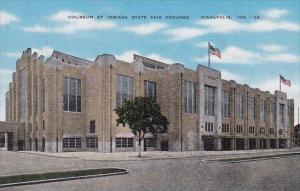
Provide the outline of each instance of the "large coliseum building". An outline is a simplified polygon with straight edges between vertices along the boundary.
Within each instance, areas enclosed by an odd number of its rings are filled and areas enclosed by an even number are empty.
[[[239,84],[234,81],[222,80],[220,72],[199,64],[196,70],[186,69],[183,64],[176,63],[170,65],[140,56],[134,54],[134,61],[130,63],[118,60],[112,55],[104,54],[97,57],[94,61],[90,61],[56,51],[45,62],[43,56],[39,56],[27,49],[18,61],[6,97],[6,122],[0,122],[1,142],[2,148],[12,150],[31,150],[52,152],[73,151],[89,151],[108,152],[131,151],[137,150],[137,141],[128,128],[116,125],[114,109],[122,104],[124,99],[132,99],[136,96],[154,96],[160,105],[163,113],[170,122],[167,133],[161,134],[156,137],[147,135],[143,144],[144,150],[192,151],[199,150],[230,150],[280,148],[292,147],[291,135],[294,121],[294,105],[292,99],[287,99],[287,95],[283,92],[277,91],[273,94]]]

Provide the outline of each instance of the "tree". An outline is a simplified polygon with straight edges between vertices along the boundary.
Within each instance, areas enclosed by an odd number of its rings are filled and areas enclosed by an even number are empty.
[[[118,117],[117,121],[117,125],[122,124],[123,126],[128,125],[132,132],[137,138],[139,147],[139,152],[138,156],[141,157],[141,143],[146,133],[152,133],[153,137],[157,135],[157,133],[162,133],[166,131],[169,123],[166,117],[161,114],[160,107],[159,105],[153,97],[137,97],[131,101],[126,101],[121,107],[114,109]]]

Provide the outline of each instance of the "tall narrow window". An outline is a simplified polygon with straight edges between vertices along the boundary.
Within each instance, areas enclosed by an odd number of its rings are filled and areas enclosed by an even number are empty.
[[[196,83],[188,82],[190,81],[185,81],[184,87],[185,87],[183,91],[184,91],[184,98],[183,96],[184,102],[184,108],[186,113],[196,113]]]
[[[42,79],[42,112],[45,112],[45,106],[46,102],[45,101],[46,94],[45,89],[45,79]]]
[[[215,111],[215,90],[216,88],[214,87],[205,85],[205,115],[214,116],[215,114],[214,109]]]
[[[222,116],[228,118],[230,118],[230,92],[223,90],[222,93]]]
[[[284,124],[285,121],[284,116],[284,109],[285,105],[283,104],[279,104],[279,122],[282,124]]]
[[[23,69],[20,73],[20,119],[21,121],[25,121],[26,110],[27,100],[26,91],[27,93],[27,73],[25,69]]]
[[[121,107],[123,104],[125,99],[126,100],[132,100],[133,98],[133,79],[134,78],[123,75],[117,75],[117,84],[116,107]]]
[[[269,116],[269,109],[268,105],[266,101],[264,101],[264,106],[263,104],[264,110],[264,121],[268,121],[267,120]]]
[[[276,118],[277,120],[276,116],[277,116],[276,106],[276,102],[273,102],[272,107],[272,108],[273,122],[276,123]]]
[[[250,97],[249,100],[250,115],[250,119],[254,121],[256,120],[256,99],[254,97]]]
[[[237,115],[238,119],[243,119],[244,117],[244,95],[240,94],[238,94],[237,97]]]
[[[156,99],[157,95],[156,96],[157,92],[157,87],[156,82],[152,82],[152,81],[145,80],[144,83],[144,94],[145,96],[154,97],[152,98]]]
[[[95,121],[96,120],[92,120],[91,122],[90,120],[90,133],[95,133],[96,126]]]
[[[64,111],[79,112],[81,112],[81,80],[72,78],[64,77]]]
[[[265,121],[265,100],[261,100],[260,109],[260,119],[261,121]]]

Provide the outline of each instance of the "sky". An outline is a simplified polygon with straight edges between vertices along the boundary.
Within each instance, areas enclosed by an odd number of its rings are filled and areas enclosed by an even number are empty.
[[[93,60],[99,55],[107,53],[115,55],[119,60],[132,61],[134,53],[171,64],[176,63],[182,63],[187,68],[196,69],[198,64],[207,65],[208,42],[221,51],[222,57],[211,56],[211,67],[221,71],[222,78],[229,80],[233,79],[242,84],[248,84],[253,87],[272,92],[279,89],[279,73],[292,82],[292,87],[282,86],[282,91],[286,92],[289,98],[295,99],[295,122],[297,122],[297,107],[299,107],[300,93],[300,25],[300,1],[284,0],[273,1],[259,0],[243,1],[239,0],[181,1],[160,1],[156,0],[148,1],[135,1],[131,0],[117,1],[88,1],[81,2],[69,0],[61,1],[22,1],[18,0],[6,1],[0,0],[0,120],[5,120],[5,93],[8,89],[8,84],[11,80],[11,75],[16,66],[16,61],[21,55],[23,51],[30,47],[39,54],[49,57],[54,49],[82,58]],[[77,16],[93,16],[93,18],[78,19]],[[221,18],[208,18],[217,16]]]

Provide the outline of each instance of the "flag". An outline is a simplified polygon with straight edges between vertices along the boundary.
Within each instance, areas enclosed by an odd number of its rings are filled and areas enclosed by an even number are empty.
[[[209,43],[209,47],[210,53],[216,56],[221,59],[221,53],[219,49],[215,48]]]
[[[280,82],[290,87],[291,87],[291,81],[287,79],[285,79],[281,74],[280,76]]]

